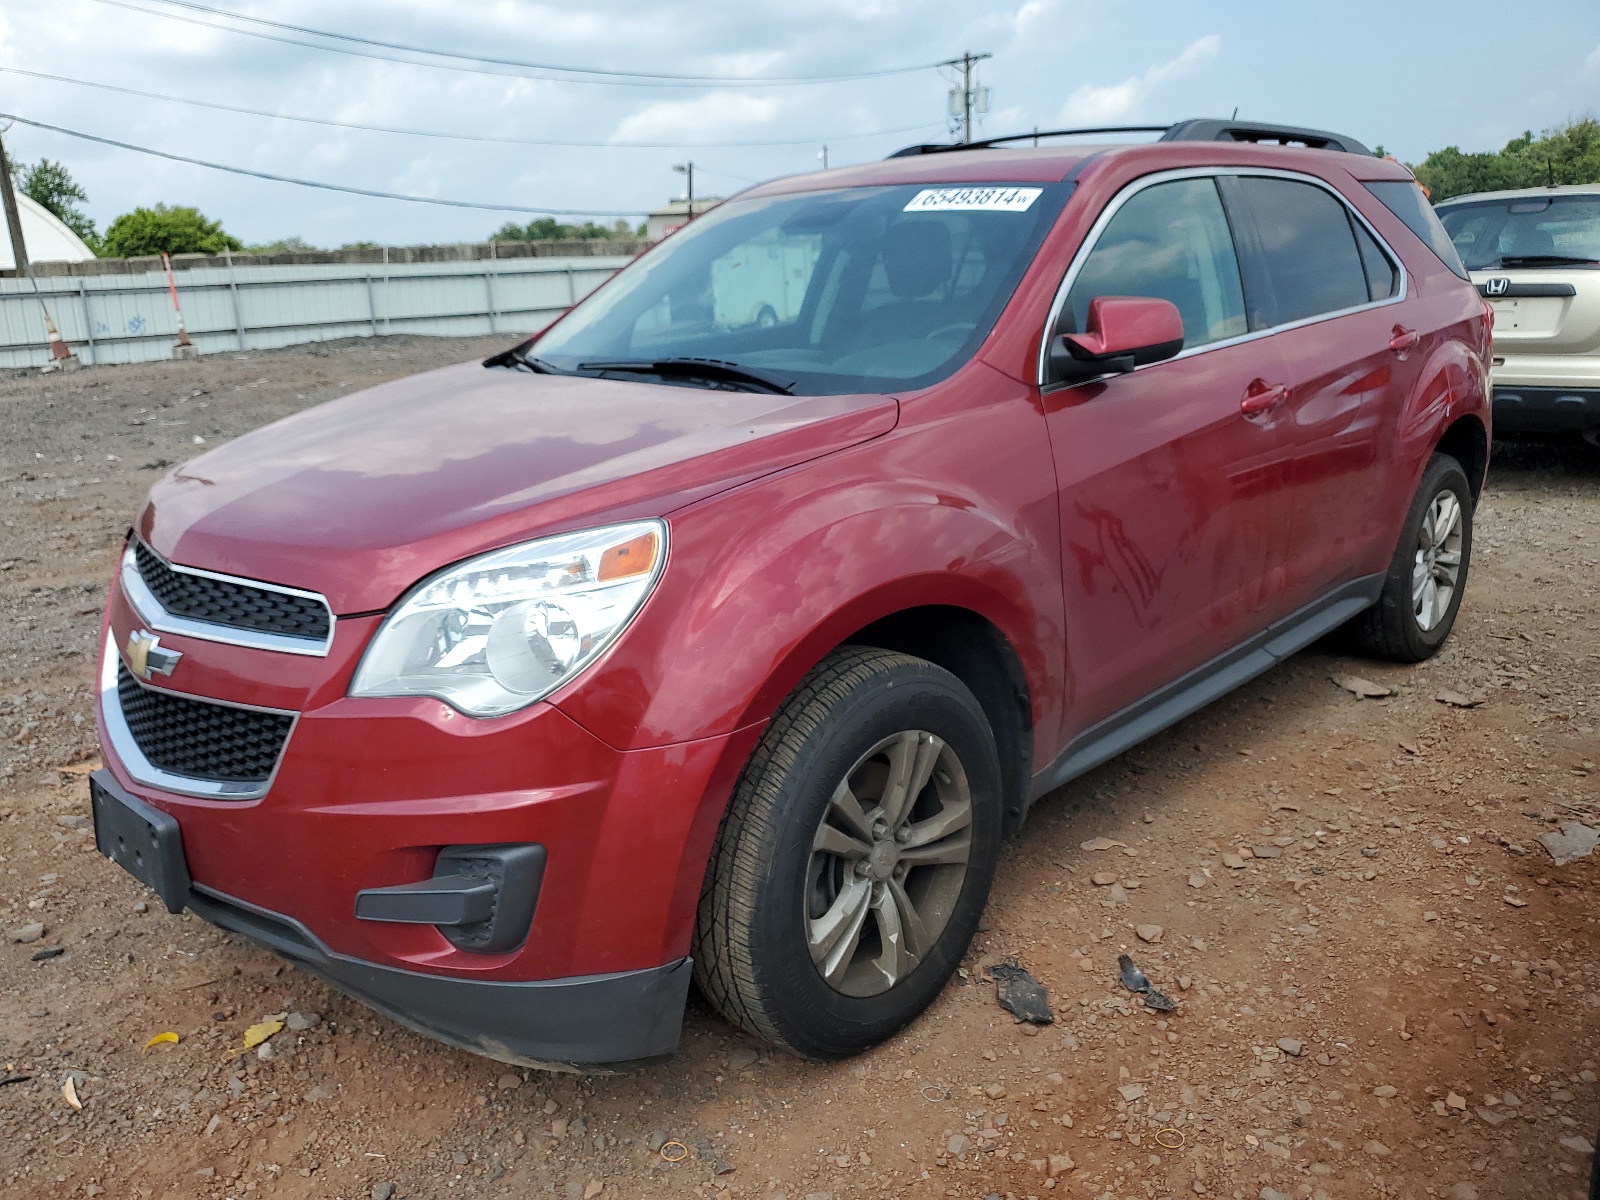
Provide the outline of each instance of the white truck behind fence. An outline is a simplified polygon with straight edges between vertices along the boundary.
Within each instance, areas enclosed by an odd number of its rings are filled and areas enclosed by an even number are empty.
[[[538,330],[597,287],[630,260],[626,257],[518,257],[416,262],[333,262],[188,268],[174,272],[188,335],[201,354],[260,349],[342,338],[406,333],[449,336],[505,333],[510,338]],[[158,268],[142,274],[36,274],[35,278],[0,277],[0,367],[42,367],[51,362],[40,304],[47,306],[57,328],[85,365],[170,359],[177,326],[164,274]]]

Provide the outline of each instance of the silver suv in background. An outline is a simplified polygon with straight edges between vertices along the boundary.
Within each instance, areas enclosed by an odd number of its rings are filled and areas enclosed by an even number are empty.
[[[1435,209],[1479,291],[1494,306],[1493,417],[1495,435],[1578,435],[1600,447],[1600,183],[1474,194],[1443,201]]]

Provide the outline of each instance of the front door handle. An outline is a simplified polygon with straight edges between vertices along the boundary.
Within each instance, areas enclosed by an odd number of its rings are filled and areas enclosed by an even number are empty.
[[[1260,379],[1256,379],[1248,386],[1240,405],[1241,412],[1247,415],[1259,415],[1270,411],[1282,403],[1287,398],[1288,390],[1284,385],[1270,385]]]
[[[1403,354],[1417,345],[1420,340],[1420,335],[1416,330],[1394,325],[1388,346],[1390,350],[1398,354]]]

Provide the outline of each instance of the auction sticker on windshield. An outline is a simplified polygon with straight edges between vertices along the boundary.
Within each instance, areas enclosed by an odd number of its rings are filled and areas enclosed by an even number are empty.
[[[1025,212],[1042,193],[1043,189],[1038,187],[949,187],[923,189],[904,206],[904,212],[964,211],[988,211]]]

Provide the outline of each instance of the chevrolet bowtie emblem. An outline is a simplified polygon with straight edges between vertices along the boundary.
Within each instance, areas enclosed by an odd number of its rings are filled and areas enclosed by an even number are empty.
[[[182,656],[182,652],[160,647],[158,637],[146,631],[141,630],[131,633],[126,646],[126,656],[129,668],[138,677],[148,680],[155,674],[171,676],[175,667]]]

